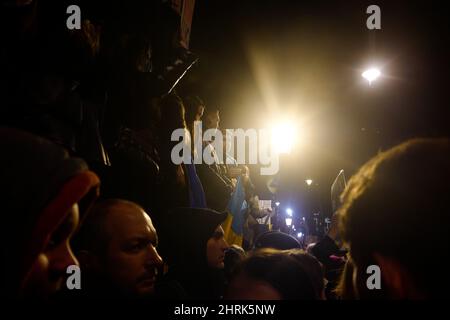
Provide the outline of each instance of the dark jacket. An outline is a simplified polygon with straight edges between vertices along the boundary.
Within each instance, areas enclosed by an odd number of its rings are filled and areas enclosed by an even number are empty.
[[[221,171],[217,169],[219,166],[215,164],[209,165],[205,163],[196,166],[196,170],[199,178],[203,186],[207,204],[209,208],[220,211],[225,210],[230,198],[233,191],[233,188],[229,180]]]

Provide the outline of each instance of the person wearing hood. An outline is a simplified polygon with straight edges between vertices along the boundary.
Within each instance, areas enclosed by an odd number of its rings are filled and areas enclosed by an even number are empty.
[[[194,208],[178,208],[171,211],[167,217],[166,226],[165,239],[161,238],[161,244],[165,242],[164,246],[166,254],[164,258],[168,266],[168,272],[165,277],[165,283],[178,283],[184,290],[183,298],[192,299],[218,299],[222,297],[225,283],[225,278],[223,273],[225,252],[229,247],[224,237],[224,232],[221,226],[228,215],[210,209]]]
[[[67,268],[78,263],[72,252],[69,241],[90,206],[98,196],[100,182],[97,176],[89,170],[85,162],[81,159],[71,158],[65,150],[46,140],[15,129],[1,127],[0,132],[0,147],[2,154],[0,161],[0,193],[3,209],[1,240],[2,247],[1,251],[2,261],[0,269],[1,274],[2,294],[7,297],[32,297],[47,298],[60,289],[63,283]]]

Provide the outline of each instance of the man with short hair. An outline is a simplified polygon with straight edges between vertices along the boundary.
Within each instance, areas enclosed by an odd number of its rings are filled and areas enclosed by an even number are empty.
[[[95,205],[76,238],[76,254],[80,262],[82,275],[83,287],[89,297],[99,298],[110,297],[145,297],[154,295],[157,270],[162,264],[162,260],[157,251],[158,239],[156,231],[150,218],[141,207],[134,203],[125,200],[109,199]]]
[[[339,212],[340,218],[340,233],[350,250],[350,254],[354,269],[353,279],[356,296],[360,298],[378,298],[411,299],[449,297],[449,281],[442,263],[449,259],[450,247],[448,237],[450,233],[450,207],[448,202],[450,193],[450,141],[446,139],[413,139],[379,154],[363,166],[356,175],[352,177],[342,197],[343,204]],[[375,270],[371,265],[379,266],[381,284],[377,285],[376,272],[367,270]],[[374,279],[368,279],[372,274]]]

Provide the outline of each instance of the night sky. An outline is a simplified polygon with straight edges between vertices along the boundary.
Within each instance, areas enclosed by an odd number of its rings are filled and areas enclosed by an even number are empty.
[[[326,208],[331,184],[340,169],[344,169],[348,180],[358,167],[378,152],[413,137],[448,135],[449,103],[448,89],[449,77],[449,20],[441,2],[423,1],[274,1],[232,1],[210,0],[197,1],[193,20],[190,47],[200,58],[199,63],[183,82],[182,87],[201,95],[209,106],[219,107],[221,111],[221,128],[262,128],[271,111],[284,112],[286,108],[294,109],[308,134],[308,142],[282,159],[281,175],[284,191],[280,191],[280,197],[298,207],[305,194],[304,178],[314,178]],[[366,26],[366,7],[376,3],[381,9],[381,30],[368,30]],[[383,77],[371,86],[361,77],[361,71],[374,63],[382,68]],[[268,191],[264,188],[266,177],[258,177],[258,171],[253,167],[253,177],[263,195]]]

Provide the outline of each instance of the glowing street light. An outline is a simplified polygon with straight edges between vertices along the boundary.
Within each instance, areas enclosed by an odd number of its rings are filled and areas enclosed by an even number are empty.
[[[285,219],[286,225],[286,226],[290,227],[292,224],[292,218],[287,218]]]
[[[286,123],[281,123],[273,127],[272,126],[271,137],[272,146],[277,154],[290,154],[296,138],[297,133],[296,128],[291,122],[284,122]]]
[[[292,217],[293,213],[293,210],[291,208],[287,208],[286,211],[287,215],[291,217]]]
[[[381,74],[380,70],[377,68],[371,68],[369,69],[368,69],[362,73],[362,77],[366,79],[369,83],[369,85],[378,78]]]
[[[301,238],[303,235],[302,231],[301,233],[300,231],[297,235],[298,238]]]
[[[306,179],[305,181],[308,186],[311,186],[313,182],[313,180],[311,179]]]
[[[275,202],[275,204],[278,208],[280,204],[280,202]]]

